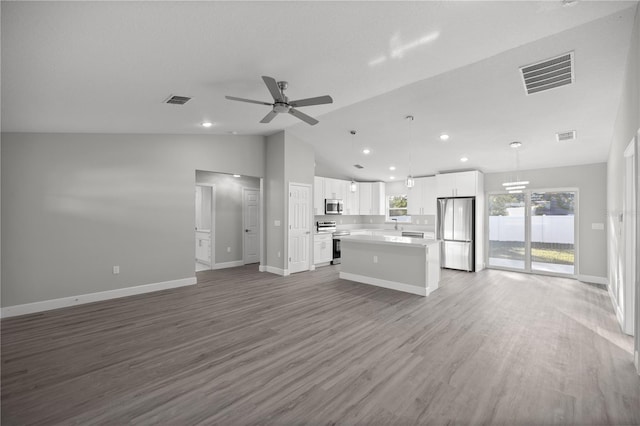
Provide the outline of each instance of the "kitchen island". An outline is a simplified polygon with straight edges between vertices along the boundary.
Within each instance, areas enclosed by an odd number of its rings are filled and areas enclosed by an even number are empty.
[[[440,277],[440,244],[439,240],[383,235],[351,235],[341,237],[342,264],[339,276],[343,279],[364,283],[424,296],[428,296],[432,292],[437,289]]]

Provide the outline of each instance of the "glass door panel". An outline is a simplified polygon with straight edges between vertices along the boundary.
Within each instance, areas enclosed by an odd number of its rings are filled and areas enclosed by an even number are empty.
[[[524,270],[526,266],[526,241],[525,193],[518,194],[496,194],[488,196],[489,218],[489,253],[488,260],[490,266]]]
[[[576,192],[531,192],[531,270],[563,274],[574,274],[575,270],[575,204]]]

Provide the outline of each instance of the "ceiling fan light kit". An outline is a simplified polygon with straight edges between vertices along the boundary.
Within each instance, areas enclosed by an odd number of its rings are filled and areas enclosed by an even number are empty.
[[[266,76],[261,76],[275,102],[271,103],[230,96],[225,96],[226,99],[230,100],[271,106],[272,110],[259,123],[268,123],[272,121],[275,116],[281,113],[288,113],[310,125],[316,125],[319,121],[295,108],[325,104],[329,104],[333,102],[332,98],[328,95],[291,101],[285,96],[284,92],[288,87],[288,82],[284,81],[277,82],[274,78]]]

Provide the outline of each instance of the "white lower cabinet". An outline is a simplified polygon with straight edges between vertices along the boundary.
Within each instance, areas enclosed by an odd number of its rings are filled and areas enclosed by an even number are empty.
[[[196,232],[195,256],[197,261],[206,265],[210,265],[211,253],[211,244],[210,235],[207,233]]]
[[[333,242],[331,234],[315,234],[314,237],[314,264],[326,263],[331,261],[333,256]]]

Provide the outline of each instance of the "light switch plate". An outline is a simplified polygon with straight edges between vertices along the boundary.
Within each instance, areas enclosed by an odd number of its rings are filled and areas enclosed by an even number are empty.
[[[592,230],[604,230],[604,223],[592,223],[591,228],[592,226]]]
[[[280,220],[274,220],[274,226],[279,227],[281,223]]]

